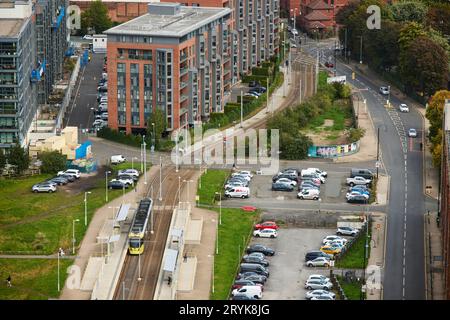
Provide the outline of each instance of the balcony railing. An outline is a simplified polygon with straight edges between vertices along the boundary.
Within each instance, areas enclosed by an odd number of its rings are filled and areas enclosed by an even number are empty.
[[[185,89],[183,88],[187,87],[188,83],[186,82],[181,81],[180,84],[180,89]]]
[[[181,103],[187,100],[188,98],[188,96],[186,95],[181,95],[180,98],[180,103]]]
[[[183,62],[187,60],[188,56],[187,54],[183,53],[181,54],[180,55],[180,62]]]
[[[188,73],[188,67],[183,67],[185,68],[180,68],[180,76],[182,76]]]

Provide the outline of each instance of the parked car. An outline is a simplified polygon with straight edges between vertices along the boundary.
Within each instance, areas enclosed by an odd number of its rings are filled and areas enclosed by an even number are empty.
[[[237,281],[236,279],[232,286],[232,290],[237,289],[239,289],[244,286],[250,286],[261,285],[256,283],[250,280],[244,279],[238,279]]]
[[[250,189],[247,187],[232,187],[226,190],[225,191],[225,196],[229,198],[248,198],[250,194]]]
[[[140,177],[138,176],[140,175],[138,170],[134,169],[123,169],[118,171],[118,175],[120,175],[124,174],[136,177]]]
[[[249,263],[241,263],[240,266],[240,273],[242,274],[248,272],[252,272],[256,273],[260,275],[265,275],[263,276],[269,277],[269,269],[259,264]]]
[[[262,96],[260,95],[262,94],[258,92],[253,89],[249,90],[247,93],[254,95],[258,97]]]
[[[247,255],[252,256],[258,257],[262,259],[265,259],[266,256],[262,253],[260,252],[253,252]]]
[[[244,176],[244,177],[246,176],[250,178],[250,179],[253,178],[253,174],[250,171],[242,170],[241,171],[233,173],[232,176],[238,175],[239,176]]]
[[[323,281],[330,282],[330,279],[327,277],[323,275],[317,274],[313,274],[309,276],[307,280],[308,281],[314,280],[318,280]]]
[[[102,127],[108,124],[107,123],[107,122],[101,119],[97,119],[93,122],[92,127]]]
[[[310,280],[305,283],[305,289],[311,290],[320,289],[327,290],[331,290],[333,286],[331,282],[324,281],[318,280]]]
[[[82,39],[87,40],[93,40],[93,36],[91,35],[84,35],[82,38]]]
[[[325,245],[329,243],[334,241],[339,240],[345,243],[347,243],[348,240],[339,236],[331,235],[329,235],[323,239],[322,244]]]
[[[325,67],[331,68],[335,66],[334,65],[332,62],[328,61],[326,62],[325,63]]]
[[[359,195],[354,195],[348,198],[347,197],[347,202],[350,203],[366,204],[368,203],[368,199],[366,195],[361,194]]]
[[[248,182],[236,181],[230,181],[225,184],[224,189],[227,190],[236,187],[247,187],[249,185]]]
[[[112,155],[110,159],[112,165],[113,164],[118,164],[122,163],[126,161],[126,158],[122,155]]]
[[[285,178],[290,179],[288,180],[298,181],[298,175],[293,172],[285,171],[286,172],[279,173],[276,175],[272,177],[272,181],[274,182],[280,179]]]
[[[339,235],[343,235],[356,236],[357,233],[358,235],[359,230],[355,228],[342,226],[343,227],[338,227],[336,234]]]
[[[108,183],[108,188],[111,189],[121,189],[125,188],[126,189],[128,188],[128,184],[126,184],[118,180],[113,180]]]
[[[267,256],[272,256],[275,254],[275,250],[266,246],[259,244],[254,244],[249,246],[248,246],[246,250],[247,253],[260,252]]]
[[[333,258],[333,255],[330,255],[318,250],[314,250],[306,253],[305,258],[305,262],[316,259],[316,258],[321,257],[327,258],[329,259]]]
[[[54,177],[46,181],[47,182],[54,182],[58,185],[66,185],[68,183],[68,179],[65,178],[60,176],[55,176],[57,177]]]
[[[323,177],[327,177],[327,172],[325,171],[323,171],[317,168],[308,168],[301,171],[302,175],[307,173],[312,172],[317,174]]]
[[[241,279],[246,280],[248,280],[254,282],[255,284],[259,284],[264,285],[268,278],[262,275],[254,274],[251,275],[249,275],[241,277]]]
[[[320,187],[320,186],[322,183],[320,179],[316,178],[302,178],[301,181],[304,182],[308,182],[316,186]]]
[[[266,92],[268,90],[265,87],[261,86],[255,86],[257,87],[253,87],[250,91],[253,91],[261,94]]]
[[[264,258],[262,259],[259,257],[258,256],[244,255],[242,259],[243,262],[248,263],[255,263],[263,265],[264,267],[268,267],[269,265],[269,261]]]
[[[321,184],[325,183],[326,180],[325,177],[316,172],[312,171],[306,171],[302,170],[301,177],[301,179],[315,179],[319,180]]]
[[[333,301],[335,298],[335,293],[325,290],[317,289],[316,290],[308,291],[305,296],[306,299],[308,300],[313,298],[322,297],[330,297]]]
[[[255,225],[254,228],[255,229],[271,229],[278,230],[279,228],[279,226],[275,223],[277,222],[271,221],[266,221]]]
[[[64,174],[57,176],[60,177],[64,178],[68,180],[68,182],[74,182],[76,179],[76,177],[72,175],[68,174]]]
[[[298,35],[298,31],[297,30],[293,28],[293,29],[290,30],[291,33],[296,36]]]
[[[257,81],[250,81],[249,83],[249,87],[256,87],[260,86],[260,83]]]
[[[274,182],[276,183],[272,183],[272,190],[275,191],[293,191],[294,187],[291,185],[289,185],[284,183],[280,183]]]
[[[253,286],[242,286],[242,287],[238,289],[234,289],[232,292],[232,296],[234,296],[238,294],[244,294],[250,297],[261,299],[262,297],[262,290],[261,286],[255,285]]]
[[[380,87],[379,92],[384,95],[388,95],[390,92],[389,88],[385,86],[381,86],[383,87]]]
[[[347,241],[346,239],[337,239],[333,241],[331,241],[326,243],[326,245],[334,246],[338,246],[342,248],[343,247],[346,245]]]
[[[417,137],[417,133],[416,129],[412,128],[411,127],[408,131],[408,136],[411,137]]]
[[[312,260],[307,261],[306,264],[309,267],[329,267],[330,263],[330,259],[328,258],[323,257],[319,257]]]
[[[240,294],[242,293],[238,293],[233,296],[232,296],[231,300],[257,300],[257,299],[248,295],[244,293]]]
[[[256,94],[251,92],[248,92],[244,94],[244,97],[247,97],[256,98],[256,99],[260,97]]]
[[[325,245],[320,248],[321,251],[327,254],[337,254],[341,252],[342,248],[342,247],[335,245]]]
[[[258,237],[272,238],[276,238],[277,236],[277,231],[273,229],[263,229],[259,230],[254,230],[253,232],[253,236]]]
[[[243,175],[239,173],[234,173],[230,176],[233,178],[241,178],[241,180],[244,180],[249,182],[251,181],[251,177],[248,175]]]
[[[115,181],[119,181],[124,184],[128,186],[130,186],[134,184],[134,180],[131,178],[125,178],[119,177],[116,179],[112,179],[111,182]]]
[[[301,199],[302,200],[306,199],[313,200],[319,200],[320,196],[320,191],[316,189],[304,189],[297,194],[297,198]]]
[[[277,180],[276,179],[276,183],[285,183],[292,186],[293,187],[295,187],[297,185],[297,181],[292,180],[287,178],[281,178]]]
[[[323,295],[321,296],[313,297],[309,300],[334,300],[336,299],[330,296]]]
[[[78,179],[81,177],[81,174],[79,170],[75,169],[69,169],[65,171],[59,171],[57,174],[57,176],[66,175],[70,175]]]
[[[302,181],[302,182],[299,186],[299,191],[306,189],[313,189],[320,190],[320,185],[317,185],[309,181]]]
[[[365,192],[361,192],[360,190],[353,190],[351,191],[346,193],[346,199],[348,200],[356,196],[361,196],[367,199],[368,201],[369,197],[369,194]]]
[[[400,112],[409,112],[409,107],[405,104],[403,103],[399,105],[399,108]]]
[[[367,186],[365,185],[355,185],[357,186],[349,187],[347,192],[358,191],[362,194],[366,194],[370,196],[370,192]]]
[[[50,183],[42,183],[40,184],[36,184],[32,186],[32,191],[36,193],[41,192],[47,192],[49,193],[56,192],[56,186]]]
[[[350,177],[353,178],[357,176],[360,176],[364,178],[372,180],[373,178],[373,173],[368,169],[362,169],[352,168],[350,173]]]
[[[361,176],[357,176],[353,178],[347,178],[346,180],[347,184],[351,186],[360,185],[366,185],[366,186],[370,185],[372,181],[371,179],[367,179]]]

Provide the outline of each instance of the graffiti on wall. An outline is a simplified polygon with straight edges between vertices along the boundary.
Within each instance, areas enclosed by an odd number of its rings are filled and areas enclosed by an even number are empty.
[[[353,154],[359,150],[359,141],[354,143],[341,145],[327,146],[311,146],[308,150],[308,157],[325,158],[339,157]]]

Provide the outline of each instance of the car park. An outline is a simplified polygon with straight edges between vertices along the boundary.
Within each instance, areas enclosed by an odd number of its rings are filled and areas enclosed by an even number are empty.
[[[297,185],[297,181],[292,180],[287,178],[281,178],[277,180],[276,179],[276,183],[285,183],[294,187]]]
[[[344,244],[347,243],[348,240],[339,236],[331,235],[326,237],[325,237],[322,242],[323,245],[325,245],[338,240],[343,242]]]
[[[250,297],[261,299],[262,297],[262,290],[261,286],[255,285],[253,286],[242,286],[242,287],[238,289],[234,289],[232,292],[232,296],[236,295],[237,294],[244,294]]]
[[[384,95],[389,95],[390,91],[388,87],[384,86],[382,86],[381,88],[380,86],[379,92]]]
[[[253,236],[257,237],[272,238],[276,238],[278,234],[277,235],[277,231],[273,229],[262,229],[260,230],[254,230],[253,232]]]
[[[232,187],[226,190],[225,191],[225,196],[229,198],[248,198],[250,194],[250,189],[247,187]]]
[[[276,183],[272,183],[272,190],[275,191],[293,191],[294,187],[291,185],[289,185],[284,183],[280,183],[274,182]]]
[[[121,189],[125,188],[126,189],[128,188],[128,184],[126,184],[118,180],[113,180],[108,183],[108,188],[111,189]]]
[[[411,137],[417,137],[417,133],[416,129],[412,128],[411,127],[408,131],[408,136]]]
[[[333,298],[330,300],[334,300],[335,298],[335,293],[331,292],[327,290],[315,289],[317,290],[308,291],[305,296],[305,297],[307,300],[319,297],[328,297]]]
[[[111,164],[118,164],[122,163],[126,161],[126,158],[122,155],[114,155],[110,157]]]
[[[405,104],[403,103],[399,105],[399,111],[402,112],[409,112],[409,107]]]
[[[351,186],[360,185],[365,185],[367,186],[371,184],[372,180],[364,178],[365,177],[359,176],[357,176],[353,178],[347,178],[346,180],[347,184]]]
[[[57,176],[66,175],[70,175],[78,179],[81,177],[81,174],[79,170],[75,169],[69,169],[65,171],[59,171],[57,174]]]
[[[318,280],[310,280],[305,283],[305,289],[311,290],[320,289],[327,290],[331,290],[333,286],[331,282],[324,281]]]
[[[248,246],[246,250],[247,253],[260,252],[267,256],[272,256],[276,253],[275,252],[273,249],[263,245],[259,244],[255,244]]]
[[[356,236],[357,233],[358,235],[359,230],[355,228],[343,226],[339,227],[338,228],[336,234],[339,235],[343,235]]]
[[[307,200],[319,200],[320,196],[320,191],[316,189],[303,189],[302,191],[297,194],[297,197],[302,200],[306,199]]]
[[[319,257],[312,260],[307,261],[306,264],[309,267],[329,267],[330,263],[330,259],[328,258],[323,257]]]
[[[254,227],[254,229],[271,229],[278,230],[279,228],[279,226],[275,223],[277,222],[271,221],[266,221],[259,224],[256,224]]]
[[[264,267],[268,267],[269,265],[269,264],[268,260],[264,258],[262,259],[259,257],[258,256],[244,255],[242,259],[243,262],[248,263],[255,263],[263,265]]]
[[[51,193],[56,192],[56,186],[52,184],[48,183],[43,183],[39,184],[36,184],[32,186],[32,191],[36,193],[40,192],[44,192]]]

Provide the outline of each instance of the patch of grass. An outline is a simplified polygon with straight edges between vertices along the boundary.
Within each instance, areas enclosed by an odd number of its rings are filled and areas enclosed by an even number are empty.
[[[359,282],[346,282],[343,277],[340,276],[336,276],[346,296],[349,300],[360,300],[361,296],[360,296],[362,284]]]
[[[75,224],[75,236],[77,246],[81,241],[87,228],[84,224],[84,191],[79,194],[66,193],[61,189],[53,194],[35,194],[31,192],[31,186],[50,176],[41,175],[24,179],[0,181],[0,186],[4,195],[0,200],[0,252],[10,254],[48,254],[55,253],[59,247],[69,250],[72,246],[72,222],[75,218],[81,220]],[[105,178],[99,176],[87,199],[87,217],[88,224],[96,210],[105,204]],[[123,194],[123,190],[108,190],[108,202]],[[112,167],[113,172],[111,177],[120,169],[131,167],[130,163]],[[80,181],[74,182],[74,184],[84,183],[82,177]],[[140,163],[135,163],[135,169],[140,167]],[[130,187],[126,192],[133,191]]]
[[[214,277],[215,291],[211,295],[211,300],[224,300],[228,299],[231,287],[234,281],[244,250],[247,245],[252,232],[254,223],[259,219],[260,211],[250,212],[246,212],[241,209],[222,208],[222,223],[219,227],[219,254],[215,255],[214,266]]]
[[[57,290],[57,259],[0,259],[0,274],[2,282],[0,286],[0,300],[46,300],[50,298],[59,298],[59,293]],[[65,259],[60,259],[60,285],[61,291],[64,285],[67,275],[66,271],[73,261]],[[11,274],[11,278],[12,288],[7,288],[5,279]]]
[[[328,140],[332,141],[337,139],[342,135],[339,133],[332,133],[326,136],[327,141]]]
[[[344,253],[342,257],[336,263],[336,267],[344,269],[358,269],[356,268],[362,269],[366,267],[368,263],[368,259],[367,258],[364,265],[364,250],[366,238],[366,233],[364,232],[356,241],[349,250]],[[369,251],[367,256],[370,257],[370,223],[369,226],[369,230],[368,245],[369,243],[368,249]]]
[[[230,170],[208,169],[206,173],[201,176],[201,189],[200,186],[200,182],[199,180],[198,192],[197,192],[200,198],[199,203],[203,205],[214,205],[215,201],[215,192],[222,192],[224,184],[226,180],[230,174]]]
[[[378,179],[376,177],[376,173],[373,178],[373,180],[370,189],[370,194],[369,203],[373,203],[376,202],[377,198],[377,185]]]
[[[328,127],[323,128],[322,130],[329,131],[337,131],[344,130],[345,128],[346,113],[340,107],[334,107],[328,110],[327,110],[322,114],[312,119],[309,124],[309,129],[316,128],[322,126],[326,119],[333,120],[333,125]]]

